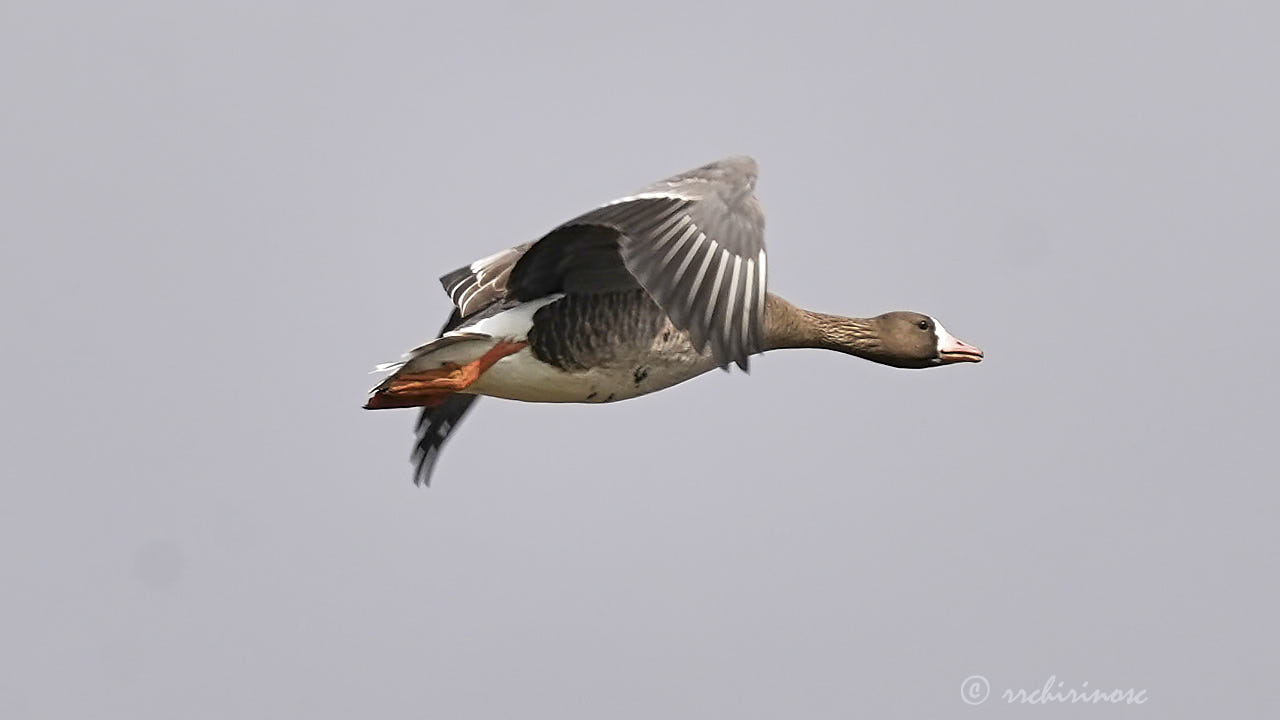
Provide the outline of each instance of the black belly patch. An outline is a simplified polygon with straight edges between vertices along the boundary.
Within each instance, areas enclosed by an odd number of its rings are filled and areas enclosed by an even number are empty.
[[[643,381],[648,377],[650,370],[648,366],[639,366],[634,370],[633,377],[635,386],[638,388]]]
[[[630,366],[650,350],[667,322],[666,316],[642,289],[584,294],[569,294],[538,309],[535,313],[528,337],[531,352],[538,360],[563,370],[578,371],[596,368],[624,368]]]

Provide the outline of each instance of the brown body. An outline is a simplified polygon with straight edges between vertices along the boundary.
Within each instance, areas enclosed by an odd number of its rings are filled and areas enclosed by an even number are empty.
[[[676,328],[642,290],[619,293],[567,296],[545,305],[532,314],[531,323],[517,335],[446,343],[438,352],[424,352],[377,388],[365,408],[431,407],[453,393],[481,394],[534,402],[610,402],[654,392],[703,374],[718,366],[709,349],[696,349],[687,333]],[[870,318],[850,318],[804,310],[771,293],[764,304],[764,350],[803,348],[834,350],[895,367],[920,368],[951,362],[981,360],[980,350],[961,344],[951,349],[962,353],[947,359],[940,332],[945,333],[931,317],[911,312],[893,312]]]
[[[455,307],[439,338],[411,352],[406,361],[381,367],[393,373],[374,389],[366,408],[421,407],[415,453],[417,482],[426,482],[439,449],[480,394],[532,402],[610,402],[658,391],[720,367],[747,367],[751,355],[781,348],[815,348],[837,351],[894,367],[923,368],[981,360],[982,352],[957,340],[929,315],[895,311],[870,318],[851,318],[804,310],[769,292],[763,211],[755,193],[757,165],[750,157],[734,157],[708,164],[649,185],[564,222],[537,240],[504,250],[445,274],[439,279]]]

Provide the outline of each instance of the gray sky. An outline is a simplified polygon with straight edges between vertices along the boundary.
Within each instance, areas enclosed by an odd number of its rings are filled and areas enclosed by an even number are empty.
[[[0,11],[0,168],[5,480],[0,498],[0,716],[15,718],[425,717],[429,718],[1126,717],[1258,717],[1275,710],[1277,491],[1274,273],[1280,213],[1277,11],[1210,4],[885,3],[841,8],[798,3],[490,4],[354,3],[66,4],[13,2]],[[715,373],[659,394],[609,406],[548,406],[485,400],[446,449],[429,492],[410,486],[411,412],[362,412],[368,369],[428,337],[448,311],[435,277],[473,259],[537,236],[567,217],[668,174],[737,152],[759,158],[774,291],[813,309],[850,314],[919,309],[987,352],[986,363],[913,373],[814,350],[759,358],[750,376]],[[1069,687],[1145,688],[1144,707],[1010,707],[1000,692],[1041,687],[1052,674]],[[993,696],[975,711],[960,699],[961,682],[974,673],[988,677]]]

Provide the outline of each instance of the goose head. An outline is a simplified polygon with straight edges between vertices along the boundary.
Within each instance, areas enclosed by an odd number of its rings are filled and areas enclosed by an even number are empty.
[[[847,322],[836,324],[834,331],[839,334],[842,327],[856,330],[844,334],[842,349],[880,363],[901,368],[919,369],[965,362],[981,362],[984,353],[978,348],[963,342],[948,332],[942,324],[932,317],[921,313],[908,311],[894,311],[864,320],[846,317]]]

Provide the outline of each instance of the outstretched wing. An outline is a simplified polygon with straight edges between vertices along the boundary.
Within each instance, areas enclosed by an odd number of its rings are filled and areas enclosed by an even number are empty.
[[[763,314],[767,283],[763,212],[754,194],[757,166],[750,157],[736,157],[712,163],[672,177],[597,208],[561,225],[529,248],[525,246],[503,280],[507,292],[524,301],[553,292],[607,292],[641,286],[679,328],[688,331],[695,346],[701,350],[709,343],[714,357],[724,365],[733,362],[746,369],[748,356],[761,351]]]
[[[464,319],[506,300],[528,301],[556,292],[589,294],[643,288],[677,327],[687,331],[699,351],[710,345],[713,356],[724,366],[732,362],[746,369],[749,355],[762,351],[763,315],[767,286],[763,212],[754,192],[758,169],[754,159],[735,156],[682,173],[601,206],[555,228],[541,239],[496,253],[443,276],[440,281]]]

